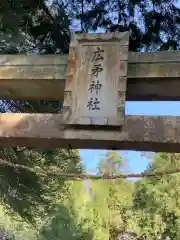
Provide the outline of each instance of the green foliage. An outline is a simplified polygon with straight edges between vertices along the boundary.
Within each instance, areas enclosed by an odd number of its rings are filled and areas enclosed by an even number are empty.
[[[163,239],[168,236],[174,240],[180,240],[180,216],[179,175],[175,174],[161,177],[153,177],[149,179],[142,179],[134,183],[124,180],[104,180],[83,182],[77,181],[69,181],[57,176],[43,177],[35,172],[39,169],[46,171],[60,169],[65,172],[83,172],[78,151],[70,151],[58,149],[54,150],[39,151],[35,149],[17,148],[0,149],[0,182],[1,218],[0,229],[19,240],[28,239],[44,240],[49,239],[95,239],[116,239],[118,234],[131,231],[143,239],[153,240],[158,238]],[[49,6],[45,0],[19,0],[13,1],[1,0],[0,7],[0,52],[4,54],[21,53],[29,54],[33,53],[40,54],[68,53],[70,37],[70,29],[77,32],[90,32],[102,30],[106,32],[121,31],[130,31],[129,47],[131,51],[150,50],[166,50],[179,49],[179,33],[180,13],[175,0],[153,0],[145,1],[139,0],[121,1],[117,0],[113,1],[102,0],[93,2],[88,0],[75,0],[67,4],[64,0],[61,5],[56,2]],[[1,101],[0,112],[24,112],[31,113],[38,112],[42,113],[46,112],[59,113],[63,102],[55,101]],[[160,171],[179,169],[179,154],[169,154],[161,153],[156,155],[152,162],[146,171]],[[104,174],[113,175],[122,172],[123,160],[116,152],[111,152],[100,162],[99,172]],[[20,164],[28,168],[22,169],[8,164]],[[7,220],[7,209],[12,217]],[[89,189],[88,193],[85,186],[86,182]],[[35,171],[28,171],[29,167]]]
[[[57,191],[60,191],[63,187],[65,179],[58,177],[53,176],[45,177],[41,176],[36,173],[36,169],[43,169],[44,172],[52,170],[55,171],[57,168],[64,172],[81,172],[82,170],[81,164],[78,151],[68,151],[56,149],[57,150],[48,150],[44,152],[37,152],[36,150],[32,150],[21,148],[16,148],[12,149],[0,149],[0,159],[6,160],[7,162],[24,166],[34,169],[34,172],[30,171],[23,168],[22,169],[5,165],[1,165],[0,172],[0,178],[1,184],[0,191],[1,203],[6,205],[6,207],[16,212],[21,216],[32,222],[36,216],[42,215],[49,211],[53,206],[52,199],[56,199],[57,195]]]
[[[95,183],[90,183],[94,195],[96,200],[92,201],[88,193],[87,193],[83,182],[79,181],[73,181],[66,183],[69,187],[68,195],[65,196],[57,202],[57,212],[53,218],[50,225],[48,222],[48,228],[45,224],[42,233],[44,237],[43,239],[88,239],[108,239],[108,226],[107,222],[108,216],[108,211],[104,211],[105,209],[103,206],[107,208],[106,204],[101,205],[103,195],[95,191],[100,190],[93,184]],[[98,186],[102,186],[103,182],[102,183]]]
[[[29,224],[23,223],[20,217],[14,214],[14,220],[6,220],[7,225],[5,228],[5,216],[1,213],[2,229],[15,235],[15,239],[35,239],[40,240],[57,239],[86,239],[84,240],[92,239],[96,240],[107,239],[115,239],[127,236],[135,240],[137,235],[143,240],[165,239],[167,237],[174,240],[178,240],[180,236],[180,213],[179,174],[172,175],[165,175],[162,177],[154,177],[141,179],[136,182],[131,182],[123,179],[115,180],[90,180],[82,181],[76,180],[70,181],[61,179],[43,180],[46,186],[44,196],[48,196],[52,207],[48,213],[42,218],[37,217],[36,228]],[[178,169],[180,154],[171,154],[161,153],[154,156],[150,165],[146,171],[157,171],[171,169]],[[122,173],[123,159],[117,152],[109,152],[99,165],[99,171],[107,174]],[[58,161],[63,170],[68,172],[70,164],[63,165],[62,157],[58,158],[58,153],[56,152],[52,161],[47,157],[47,164],[41,162],[39,166],[45,168],[45,164],[49,167],[53,167],[54,162]],[[82,171],[79,164],[75,165],[76,171]],[[31,232],[28,231],[31,227]]]
[[[180,224],[179,226],[180,208],[180,197],[179,193],[180,185],[180,178],[179,174],[174,174],[172,175],[165,175],[161,178],[155,177],[148,179],[144,179],[137,182],[136,185],[134,197],[134,204],[133,209],[136,213],[136,218],[139,228],[139,233],[145,236],[149,239],[156,239],[160,235],[162,239],[166,237],[170,237],[170,239],[179,239],[179,232]],[[147,171],[162,171],[166,171],[172,169],[178,169],[180,156],[179,154],[171,154],[161,153],[156,155],[153,161]]]

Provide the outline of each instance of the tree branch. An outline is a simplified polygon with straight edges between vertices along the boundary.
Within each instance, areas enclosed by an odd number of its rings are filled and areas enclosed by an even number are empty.
[[[52,16],[50,11],[46,5],[44,1],[45,0],[40,0],[40,6],[48,17],[50,21],[50,23],[57,25],[58,25],[58,26],[63,33],[68,37],[69,37],[69,36],[63,28],[61,27],[60,26],[55,20],[53,16]]]
[[[81,31],[84,32],[84,20],[83,22],[84,18],[84,0],[81,0]]]

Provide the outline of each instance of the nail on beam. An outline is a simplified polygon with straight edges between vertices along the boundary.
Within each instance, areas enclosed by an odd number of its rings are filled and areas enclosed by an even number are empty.
[[[165,152],[180,152],[180,117],[172,117],[166,116],[160,117],[138,116],[126,116],[125,124],[122,129],[107,130],[107,128],[92,131],[92,128],[86,129],[79,129],[71,127],[72,128],[60,124],[62,115],[56,114],[0,114],[0,147],[7,147],[24,146],[43,149],[46,148],[54,148],[58,147],[62,148],[66,148],[70,147],[80,149],[86,148],[91,149],[119,149]]]
[[[64,97],[64,91],[66,75],[67,61],[68,55],[45,55],[41,56],[9,55],[0,55],[0,99],[29,100],[59,100],[63,101]],[[127,101],[152,100],[180,100],[180,51],[165,51],[161,52],[152,53],[154,52],[139,53],[129,52],[128,63],[127,97]]]

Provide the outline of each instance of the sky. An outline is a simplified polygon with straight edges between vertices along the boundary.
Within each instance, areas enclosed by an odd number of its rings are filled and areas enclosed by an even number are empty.
[[[160,116],[164,115],[173,116],[180,116],[180,102],[172,102],[166,101],[168,102],[127,102],[126,105],[126,115],[143,115]],[[126,169],[123,171],[127,172],[138,173],[144,171],[148,165],[148,164],[150,160],[143,156],[141,156],[141,153],[136,151],[119,151],[119,154],[124,156],[125,159],[127,159]],[[96,172],[96,168],[99,161],[106,153],[108,151],[104,150],[80,150],[80,153],[82,161],[84,166],[89,171],[87,172],[92,173],[92,174]]]

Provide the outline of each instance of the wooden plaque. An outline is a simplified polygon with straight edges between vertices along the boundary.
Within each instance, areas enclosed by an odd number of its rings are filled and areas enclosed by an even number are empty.
[[[124,125],[125,109],[126,83],[127,77],[128,48],[129,38],[129,33],[127,32],[120,33],[119,31],[114,33],[92,34],[73,34],[71,39],[69,56],[68,61],[67,81],[66,81],[64,101],[64,108],[68,108],[70,114],[68,119],[67,124],[86,125],[97,125],[120,126]]]

